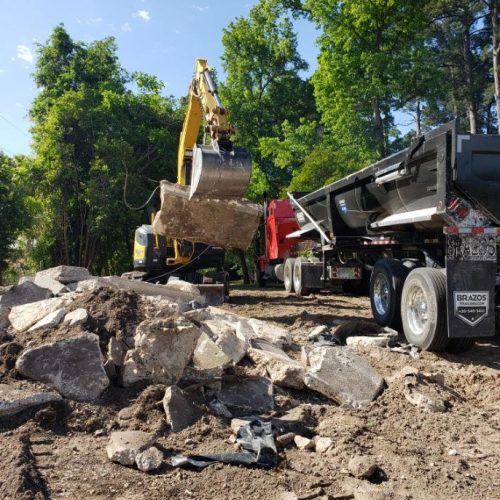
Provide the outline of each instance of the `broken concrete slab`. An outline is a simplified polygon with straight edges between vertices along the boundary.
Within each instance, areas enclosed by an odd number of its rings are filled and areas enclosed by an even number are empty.
[[[273,410],[274,406],[273,391],[273,385],[270,379],[263,377],[254,377],[256,378],[232,382],[223,382],[221,390],[218,395],[218,399],[231,410],[239,411],[243,414],[255,414],[264,413]]]
[[[303,365],[299,362],[289,357],[283,350],[264,340],[253,340],[250,347],[247,352],[248,357],[256,364],[264,368],[269,376],[273,383],[279,386],[300,389],[304,389],[304,379],[305,371]]]
[[[249,345],[244,335],[238,332],[234,325],[231,325],[226,322],[208,319],[203,322],[202,327],[202,331],[209,335],[219,349],[220,349],[235,363],[239,363],[246,354],[247,349]]]
[[[308,339],[310,340],[317,336],[318,335],[320,335],[328,331],[329,330],[328,326],[324,325],[318,325],[312,329],[308,335]]]
[[[63,284],[49,276],[39,276],[37,275],[34,280],[35,284],[43,288],[50,290],[55,296],[69,291],[69,289]]]
[[[64,318],[64,323],[69,323],[69,326],[75,326],[83,324],[88,320],[89,316],[88,311],[84,308],[78,308],[66,314]]]
[[[166,285],[165,286],[174,290],[179,290],[193,295],[194,296],[199,296],[200,292],[196,285],[177,278],[170,277]]]
[[[140,431],[117,431],[111,433],[110,439],[106,448],[107,455],[110,460],[125,465],[134,465],[137,455],[143,451],[151,447],[155,443],[155,438],[153,435]]]
[[[46,316],[40,320],[31,327],[30,327],[28,331],[34,331],[43,328],[51,328],[58,325],[62,321],[66,314],[65,308],[60,308],[50,313]]]
[[[18,280],[17,284],[20,285],[28,281],[33,282],[34,282],[35,277],[33,276],[21,276]]]
[[[35,280],[41,280],[45,278],[50,278],[64,284],[81,281],[89,279],[91,275],[87,269],[83,267],[62,265],[55,267],[46,269],[38,272],[35,276]]]
[[[200,419],[202,415],[202,411],[192,402],[188,395],[177,386],[174,385],[167,388],[163,400],[163,406],[165,411],[167,422],[170,426],[173,432],[179,432],[185,428],[190,426]]]
[[[30,281],[26,281],[20,285],[16,285],[12,287],[4,294],[0,296],[0,305],[12,308],[16,306],[19,306],[43,300],[52,297],[52,293],[50,290],[41,287]]]
[[[65,340],[61,340],[46,344],[23,351],[17,360],[15,367],[18,372],[26,377],[43,382],[54,388],[65,397],[76,400],[85,401],[95,400],[109,386],[109,380],[105,372],[97,335],[88,333]]]
[[[315,436],[314,440],[315,446],[315,451],[319,453],[324,453],[331,447],[333,440],[329,437],[327,437]]]
[[[377,397],[384,388],[384,380],[366,360],[345,347],[315,347],[308,352],[308,360],[310,367],[304,378],[306,386],[340,403],[346,404],[352,407],[360,407],[366,405]]]
[[[301,450],[313,450],[315,446],[315,443],[313,439],[311,439],[298,435],[294,436],[294,441],[297,447]]]
[[[135,347],[127,352],[122,371],[123,383],[127,387],[140,380],[149,380],[156,383],[162,383],[166,385],[175,385],[180,379],[184,370],[191,358],[201,332],[194,324],[183,317],[175,319],[157,319],[143,321],[137,328],[134,339]]]
[[[198,342],[193,353],[193,363],[195,367],[201,370],[209,370],[220,367],[222,368],[232,363],[232,359],[221,349],[217,345],[206,333],[202,332],[198,340]]]
[[[16,414],[30,408],[53,402],[58,402],[63,400],[59,393],[51,391],[43,391],[21,385],[17,384],[0,384],[0,418]]]
[[[49,314],[58,309],[71,302],[71,298],[66,296],[59,298],[53,298],[13,307],[10,312],[9,319],[14,330],[18,331],[22,331],[26,330],[30,327]]]
[[[108,359],[112,361],[116,366],[123,366],[125,358],[127,351],[127,346],[120,340],[115,337],[111,337],[108,344]]]
[[[144,472],[148,472],[159,469],[163,462],[163,453],[157,448],[153,446],[137,454],[135,458],[135,462],[139,470]]]
[[[346,338],[346,345],[352,347],[377,347],[384,348],[388,347],[391,340],[393,336],[381,335],[375,336],[354,336]]]
[[[189,186],[183,186],[165,181],[161,181],[161,209],[157,213],[153,223],[153,229],[155,233],[174,238],[206,243],[215,246],[246,249],[251,243],[259,224],[262,211],[262,207],[247,200],[241,199],[218,199],[206,197],[195,197],[189,199]]]

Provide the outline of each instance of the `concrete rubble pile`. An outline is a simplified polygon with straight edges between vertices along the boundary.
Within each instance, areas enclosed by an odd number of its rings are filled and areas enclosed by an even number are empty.
[[[233,432],[253,418],[271,421],[275,429],[279,446],[295,445],[299,449],[325,453],[333,444],[328,436],[313,436],[301,425],[302,415],[285,415],[278,419],[273,416],[275,394],[286,390],[313,391],[337,403],[355,408],[370,404],[384,389],[384,379],[350,346],[318,345],[313,342],[317,335],[324,335],[326,327],[311,332],[311,343],[303,348],[301,357],[287,330],[274,324],[233,314],[223,309],[206,305],[204,298],[195,286],[178,281],[170,285],[157,285],[115,277],[92,277],[86,268],[60,266],[39,272],[34,278],[22,278],[19,284],[6,289],[0,296],[0,349],[15,343],[15,379],[0,384],[0,418],[49,404],[57,404],[65,399],[94,402],[102,401],[103,393],[113,386],[132,388],[138,385],[145,387],[160,384],[165,423],[170,432],[180,432],[209,414],[228,419]],[[98,318],[93,318],[90,306],[82,307],[81,298],[102,288],[136,294],[147,314],[132,331],[113,331],[106,339],[91,325],[99,324]],[[111,433],[107,453],[110,460],[146,471],[158,469],[164,461],[163,452],[154,445],[158,436],[134,430],[124,430]],[[385,334],[377,345],[388,346],[391,334]],[[364,336],[357,342],[350,341],[351,346],[371,344]],[[122,409],[116,418],[126,422],[127,407]]]

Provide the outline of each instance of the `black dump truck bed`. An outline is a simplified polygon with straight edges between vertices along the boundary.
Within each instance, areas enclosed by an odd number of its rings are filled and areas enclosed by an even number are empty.
[[[500,223],[500,135],[467,135],[457,134],[455,122],[450,122],[418,139],[408,148],[320,189],[301,197],[297,201],[320,225],[324,231],[332,236],[357,236],[387,231],[439,230],[448,225],[483,227]],[[306,227],[310,221],[297,209],[297,217],[302,228]]]

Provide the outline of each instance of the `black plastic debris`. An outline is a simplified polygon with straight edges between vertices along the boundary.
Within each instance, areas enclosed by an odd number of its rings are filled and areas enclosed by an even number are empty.
[[[316,335],[309,340],[315,346],[335,346],[344,345],[341,339],[333,334],[329,332],[326,332]]]
[[[278,460],[278,455],[273,434],[271,422],[263,422],[258,418],[239,428],[237,435],[237,442],[243,450],[242,452],[201,455],[192,455],[188,456],[178,455],[173,457],[171,463],[173,467],[187,467],[201,469],[215,463],[219,462],[231,464],[237,464],[267,468],[273,468],[277,466]]]

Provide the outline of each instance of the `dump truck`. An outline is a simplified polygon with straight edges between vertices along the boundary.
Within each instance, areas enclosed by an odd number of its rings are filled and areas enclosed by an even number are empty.
[[[300,228],[286,238],[313,238],[316,244],[310,257],[289,258],[285,261],[283,277],[286,289],[299,295],[306,295],[331,283],[347,284],[369,293],[373,316],[379,325],[402,329],[408,342],[425,350],[458,352],[470,348],[476,338],[495,336],[495,321],[498,311],[498,246],[500,218],[500,135],[459,134],[454,120],[414,140],[410,147],[304,196],[289,194]]]
[[[248,248],[257,229],[262,211],[261,207],[243,198],[249,183],[251,172],[251,157],[245,149],[235,147],[232,140],[235,130],[229,121],[229,115],[222,103],[210,67],[205,59],[196,59],[194,78],[189,85],[187,110],[180,136],[177,159],[177,183],[172,183],[165,180],[160,182],[160,210],[154,214],[150,224],[144,224],[136,229],[134,243],[133,273],[126,273],[132,278],[163,283],[173,276],[195,283],[221,283],[225,285],[225,294],[228,295],[228,275],[224,271],[224,248]],[[204,135],[202,143],[198,144],[199,134],[204,123]],[[211,272],[201,275],[200,271],[211,267]]]

